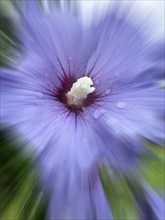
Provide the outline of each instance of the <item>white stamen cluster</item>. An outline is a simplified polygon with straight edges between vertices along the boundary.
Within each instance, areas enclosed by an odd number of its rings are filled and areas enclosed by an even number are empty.
[[[68,105],[74,105],[72,106],[82,107],[83,103],[83,102],[87,97],[88,94],[92,93],[95,89],[94,87],[90,87],[94,84],[93,83],[90,77],[84,76],[86,77],[82,77],[79,79],[74,83],[73,84],[70,91],[66,94],[67,100]]]

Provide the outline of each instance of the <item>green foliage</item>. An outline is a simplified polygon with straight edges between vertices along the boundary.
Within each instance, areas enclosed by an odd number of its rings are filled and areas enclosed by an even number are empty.
[[[165,195],[164,187],[165,185],[165,150],[164,148],[157,145],[147,143],[149,144],[146,145],[150,153],[150,154],[145,156],[141,158],[141,160],[139,164],[139,168],[138,172],[139,178],[143,180],[148,183],[148,184],[158,192]]]
[[[165,182],[165,152],[163,148],[157,145],[152,144],[147,142],[146,146],[147,150],[147,154],[142,155],[139,159],[139,161],[133,174],[127,173],[124,174],[117,171],[113,171],[108,165],[105,169],[100,169],[100,174],[105,193],[110,204],[114,218],[119,220],[120,219],[135,220],[139,219],[135,192],[139,195],[144,198],[145,194],[144,189],[142,185],[144,183],[148,185],[154,189],[160,195],[165,197],[165,188],[164,190]]]
[[[18,46],[18,40],[14,31],[14,26],[10,18],[2,11],[1,11],[2,9],[0,7],[0,14],[1,12],[0,21],[0,66],[5,67],[12,67],[16,59],[17,56],[18,58],[18,50],[17,52]]]
[[[131,220],[135,220],[139,219],[135,203],[134,197],[129,186],[126,181],[126,180],[123,175],[117,174],[113,174],[113,176],[108,175],[108,174],[105,170],[100,172],[102,182],[107,198],[109,201],[110,205],[113,215],[114,219],[122,220],[124,219]]]
[[[48,203],[48,198],[39,190],[38,181],[38,177],[37,173],[34,168],[33,163],[32,156],[25,154],[21,148],[23,146],[16,138],[12,133],[7,130],[9,129],[3,129],[0,133],[0,147],[1,145],[0,152],[0,165],[1,169],[0,169],[1,203],[0,212],[1,214],[0,219],[3,220],[25,219],[30,220],[42,220],[45,216]]]

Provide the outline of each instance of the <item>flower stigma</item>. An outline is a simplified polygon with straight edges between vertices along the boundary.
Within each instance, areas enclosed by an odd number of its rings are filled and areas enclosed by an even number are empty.
[[[70,91],[66,94],[67,100],[67,104],[70,106],[75,106],[79,108],[81,108],[83,105],[84,100],[86,99],[88,95],[94,91],[95,89],[94,87],[90,87],[94,84],[93,83],[90,77],[85,76],[80,78],[74,83],[73,84]]]

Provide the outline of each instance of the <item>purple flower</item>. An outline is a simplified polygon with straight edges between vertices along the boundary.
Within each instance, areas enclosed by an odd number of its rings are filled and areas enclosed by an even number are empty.
[[[48,219],[112,219],[111,210],[104,194],[97,170],[97,164],[106,158],[113,169],[126,173],[133,172],[136,167],[139,156],[146,151],[143,140],[149,140],[161,145],[164,137],[163,122],[164,109],[163,98],[164,90],[159,88],[159,83],[162,79],[164,70],[163,61],[163,48],[159,41],[149,42],[143,34],[137,23],[127,17],[127,11],[123,12],[122,18],[118,16],[118,7],[109,13],[97,24],[93,23],[89,29],[84,28],[81,22],[69,12],[61,12],[57,11],[43,15],[37,6],[35,1],[27,1],[27,7],[24,11],[20,10],[22,25],[20,36],[24,51],[21,59],[14,70],[1,69],[1,79],[2,103],[1,114],[2,122],[10,124],[31,143],[32,149],[37,157],[37,163],[42,172],[43,182],[45,187],[52,190],[52,194],[48,214]],[[159,218],[158,210],[156,209],[155,214]]]

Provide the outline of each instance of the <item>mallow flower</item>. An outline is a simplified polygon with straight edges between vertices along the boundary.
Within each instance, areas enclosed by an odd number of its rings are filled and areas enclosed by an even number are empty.
[[[160,83],[163,77],[164,67],[164,59],[162,42],[154,40],[149,41],[144,33],[146,26],[135,21],[133,15],[126,9],[120,15],[118,5],[112,10],[107,10],[107,14],[99,21],[91,23],[90,27],[86,28],[80,20],[69,11],[50,11],[45,13],[40,9],[37,1],[25,1],[24,7],[17,5],[21,24],[17,32],[22,48],[22,54],[13,69],[1,69],[1,121],[10,125],[24,138],[25,143],[30,143],[27,149],[35,153],[37,166],[41,171],[43,188],[51,192],[50,204],[47,215],[47,219],[113,219],[111,209],[104,192],[99,175],[97,165],[106,160],[114,171],[133,174],[140,155],[147,152],[143,141],[150,141],[162,145],[164,136],[163,123],[164,108],[163,99],[164,90],[160,88]],[[145,185],[146,198],[157,219],[163,219],[163,201],[158,195]]]

